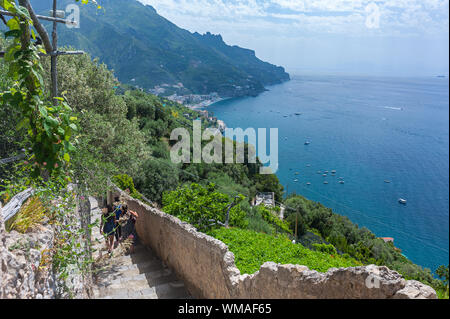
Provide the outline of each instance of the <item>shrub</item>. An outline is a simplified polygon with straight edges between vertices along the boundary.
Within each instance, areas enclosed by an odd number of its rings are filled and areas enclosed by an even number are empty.
[[[243,273],[251,274],[259,270],[261,265],[266,262],[270,261],[283,264],[295,264],[304,265],[320,272],[325,272],[330,268],[349,267],[362,265],[353,258],[347,258],[337,255],[333,256],[322,252],[310,250],[299,244],[293,244],[286,235],[282,235],[274,236],[243,229],[233,228],[219,228],[209,232],[210,235],[224,242],[235,255],[235,262],[238,269]]]
[[[136,189],[132,178],[126,174],[121,174],[113,177],[112,180],[120,189],[124,190],[129,189],[130,191],[130,196],[137,199],[141,200],[142,196]]]
[[[46,210],[43,205],[41,201],[38,196],[34,196],[29,198],[21,208],[12,221],[8,221],[9,227],[7,227],[8,231],[15,230],[21,233],[25,233],[29,229],[34,226],[41,223],[44,219],[46,215]]]
[[[178,167],[170,161],[166,161],[163,159],[148,159],[143,165],[140,173],[136,180],[136,185],[143,194],[151,200],[156,202],[161,203],[162,197],[164,191],[173,191],[179,184]]]
[[[247,229],[268,234],[272,234],[275,233],[275,228],[266,221],[264,219],[258,209],[255,207],[252,208],[248,207],[247,216],[248,225]],[[244,203],[247,204],[249,207],[249,203]],[[245,204],[244,206],[243,204],[244,208],[245,210]]]
[[[214,184],[209,184],[205,187],[195,183],[181,187],[178,187],[175,191],[163,193],[163,208],[165,212],[181,219],[193,225],[200,230],[207,230],[218,227],[217,221],[224,224],[228,206],[232,201],[227,195],[217,191]],[[229,223],[230,225],[244,228],[247,227],[246,214],[238,204],[230,210],[230,218]]]
[[[282,232],[291,233],[291,231],[288,223],[282,220],[277,216],[276,217],[275,212],[274,212],[268,208],[260,205],[255,208],[259,211],[259,212],[264,220],[270,224],[274,226],[277,231]]]
[[[336,249],[333,245],[329,244],[318,244],[316,243],[312,245],[316,251],[322,252],[325,253],[332,255],[336,255],[337,254],[337,250]]]

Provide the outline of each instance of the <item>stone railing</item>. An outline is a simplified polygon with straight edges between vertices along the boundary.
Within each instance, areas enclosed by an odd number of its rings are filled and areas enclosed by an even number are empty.
[[[174,270],[185,283],[187,289],[194,297],[201,298],[326,298],[366,298],[370,299],[401,298],[423,298],[432,299],[436,298],[436,293],[432,288],[415,281],[406,281],[398,273],[387,268],[373,265],[367,266],[335,269],[331,269],[323,274],[300,265],[283,265],[267,262],[255,273],[241,275],[234,262],[234,255],[223,242],[197,231],[192,225],[182,222],[177,218],[147,205],[133,198],[116,188],[109,196],[122,196],[130,209],[137,212],[139,216],[136,223],[136,229],[141,241],[155,252],[165,264]]]

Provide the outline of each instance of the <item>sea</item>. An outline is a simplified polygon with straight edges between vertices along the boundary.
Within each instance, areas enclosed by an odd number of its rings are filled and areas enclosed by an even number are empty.
[[[256,97],[248,97],[225,100],[209,106],[207,110],[212,112],[230,128],[278,128],[278,138],[279,166],[276,174],[287,192],[300,194],[311,200],[320,202],[337,213],[347,216],[361,227],[365,226],[378,236],[394,238],[394,244],[413,262],[434,271],[440,265],[449,263],[449,81],[447,77],[391,77],[324,75],[291,75],[291,81],[269,87],[267,91]],[[407,200],[406,205],[399,203],[400,197]]]

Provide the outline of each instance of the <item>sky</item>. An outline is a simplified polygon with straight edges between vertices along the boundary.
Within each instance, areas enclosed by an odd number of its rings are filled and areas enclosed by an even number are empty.
[[[145,4],[152,5],[158,13],[177,25],[192,32],[221,34],[225,43],[255,50],[258,58],[282,66],[290,73],[310,73],[409,76],[420,76],[449,75],[449,0],[383,0],[377,1],[355,0],[138,0]]]

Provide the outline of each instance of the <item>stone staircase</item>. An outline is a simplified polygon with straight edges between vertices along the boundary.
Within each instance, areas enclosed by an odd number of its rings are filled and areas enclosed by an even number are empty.
[[[189,299],[193,298],[187,292],[182,281],[178,280],[177,276],[170,268],[166,267],[156,255],[149,249],[142,245],[136,246],[133,254],[125,255],[120,246],[114,250],[112,256],[108,256],[103,236],[100,234],[98,226],[92,229],[92,236],[93,246],[95,250],[93,256],[96,261],[95,265],[94,280],[94,298],[103,299]],[[90,198],[92,222],[100,218],[100,212],[97,202],[94,198]]]

